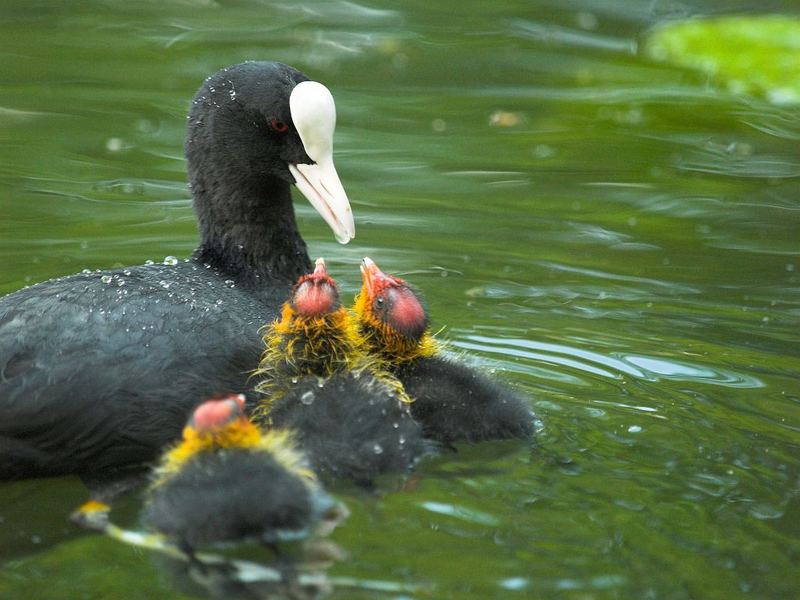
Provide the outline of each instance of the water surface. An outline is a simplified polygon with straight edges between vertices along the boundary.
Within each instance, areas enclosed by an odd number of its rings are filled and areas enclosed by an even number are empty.
[[[550,1],[477,4],[458,2],[181,2],[126,3],[111,1],[6,3],[0,12],[0,293],[62,274],[189,256],[197,240],[181,149],[188,100],[208,73],[244,59],[287,61],[330,87],[337,101],[336,163],[356,213],[357,239],[340,247],[310,205],[298,198],[299,223],[313,256],[323,255],[348,296],[359,286],[358,261],[365,255],[424,290],[440,338],[527,394],[543,425],[536,444],[485,443],[425,462],[400,490],[377,496],[339,489],[353,516],[333,537],[351,556],[332,573],[422,585],[427,591],[394,597],[487,598],[790,598],[800,589],[800,284],[800,110],[728,93],[699,75],[650,61],[639,52],[641,39],[656,22],[693,15],[778,10],[782,2],[698,2]],[[0,484],[0,596],[44,598],[177,597],[148,554],[76,530],[63,518],[84,495],[79,481],[68,478]],[[120,505],[115,518],[135,525],[138,497]],[[339,591],[333,598],[392,597],[389,593]]]

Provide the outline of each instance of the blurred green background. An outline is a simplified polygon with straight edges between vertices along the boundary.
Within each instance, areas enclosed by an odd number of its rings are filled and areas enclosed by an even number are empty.
[[[357,238],[341,247],[305,200],[297,198],[299,222],[312,256],[324,255],[348,299],[360,282],[357,264],[365,254],[424,290],[439,336],[527,394],[542,424],[536,445],[484,443],[424,462],[407,482],[379,495],[336,489],[354,514],[333,536],[351,555],[331,573],[423,585],[424,591],[405,595],[337,590],[333,598],[737,599],[794,597],[800,587],[800,164],[798,107],[768,102],[769,93],[739,94],[716,74],[656,62],[643,50],[650,29],[671,21],[725,14],[800,13],[779,1],[698,1],[552,0],[492,2],[289,2],[169,0],[138,2],[0,2],[0,293],[55,276],[191,254],[197,238],[182,154],[185,116],[191,97],[208,74],[248,58],[289,62],[331,88],[338,106],[335,162],[356,214]],[[0,484],[0,598],[175,598],[177,593],[148,554],[77,530],[64,519],[85,492],[74,478]],[[118,508],[114,518],[135,526],[139,499],[134,495]]]

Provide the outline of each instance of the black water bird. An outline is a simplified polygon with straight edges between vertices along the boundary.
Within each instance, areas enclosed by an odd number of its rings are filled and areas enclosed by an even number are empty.
[[[401,382],[413,401],[410,405],[413,417],[421,423],[426,437],[444,443],[463,441],[474,442],[493,439],[528,438],[534,433],[533,415],[526,401],[514,391],[471,367],[445,355],[430,333],[427,312],[416,291],[402,279],[383,273],[371,259],[365,258],[362,264],[362,287],[356,298],[353,310],[354,318],[369,350],[381,360]]]
[[[247,62],[221,70],[207,79],[192,101],[185,147],[189,179],[200,232],[200,244],[190,259],[57,278],[17,291],[0,299],[0,479],[77,473],[100,478],[118,468],[154,459],[163,445],[178,437],[188,414],[201,399],[215,393],[245,391],[262,349],[259,327],[273,319],[295,280],[311,266],[296,224],[289,187],[294,183],[324,217],[342,244],[355,235],[349,203],[333,165],[331,149],[336,110],[329,90],[292,67],[272,62]]]

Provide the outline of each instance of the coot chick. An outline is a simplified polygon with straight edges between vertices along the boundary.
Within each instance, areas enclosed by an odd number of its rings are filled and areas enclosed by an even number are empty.
[[[383,273],[371,259],[365,258],[361,266],[362,286],[352,309],[368,348],[386,364],[400,381],[413,401],[410,406],[412,414],[423,426],[425,436],[442,443],[530,437],[534,431],[532,414],[524,399],[512,390],[492,380],[470,367],[445,356],[430,334],[427,313],[416,291],[401,279]]]
[[[184,430],[182,441],[167,451],[154,471],[154,477],[143,511],[143,520],[147,526],[161,533],[191,554],[195,549],[208,545],[256,541],[274,549],[279,542],[305,538],[317,532],[327,533],[345,514],[344,509],[321,489],[303,454],[296,448],[289,431],[277,429],[264,433],[244,415],[244,396],[229,396],[221,399],[207,401],[196,408]]]
[[[0,479],[73,473],[101,475],[123,466],[152,460],[163,445],[179,437],[183,423],[199,399],[213,393],[248,392],[248,374],[257,366],[262,348],[259,327],[274,318],[296,278],[311,267],[304,242],[298,231],[289,187],[295,183],[331,226],[341,243],[354,236],[353,217],[330,156],[336,109],[329,91],[292,67],[272,62],[247,62],[223,69],[206,80],[192,102],[185,147],[189,179],[200,230],[200,244],[190,260],[60,277],[0,298]]]
[[[378,363],[362,351],[363,344],[340,301],[337,287],[320,258],[313,273],[300,278],[283,310],[282,319],[271,326],[265,334],[266,350],[256,376],[264,378],[257,388],[265,394],[253,416],[256,421],[294,430],[316,473],[325,480],[345,479],[369,487],[379,475],[390,472],[399,473],[407,472],[429,448],[422,436],[421,428],[410,416],[407,397],[398,381],[380,368]]]

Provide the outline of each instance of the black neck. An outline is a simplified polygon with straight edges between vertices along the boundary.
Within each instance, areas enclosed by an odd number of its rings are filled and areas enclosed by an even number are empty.
[[[312,270],[304,241],[298,232],[289,185],[283,181],[273,179],[259,184],[239,186],[225,198],[217,198],[211,201],[206,197],[211,191],[195,185],[193,191],[202,242],[194,254],[195,260],[223,272],[238,283],[255,287],[274,286],[277,279],[292,284],[299,276]],[[215,213],[214,207],[225,206],[224,214]]]

